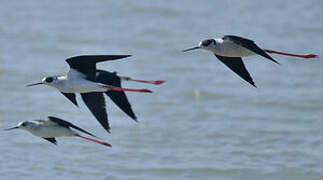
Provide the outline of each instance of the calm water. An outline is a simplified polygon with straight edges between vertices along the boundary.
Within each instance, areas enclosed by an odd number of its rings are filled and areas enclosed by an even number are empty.
[[[255,1],[251,0],[201,1],[158,0],[150,1],[49,1],[23,1],[2,0],[0,7],[0,129],[16,125],[19,121],[36,119],[54,115],[72,122],[98,135],[114,145],[111,149],[76,138],[58,138],[59,147],[52,145],[24,131],[0,131],[0,179],[85,179],[191,179],[254,180],[258,179],[305,180],[323,180],[323,63],[321,58],[308,60],[279,56],[273,56],[283,65],[277,65],[259,56],[245,58],[245,63],[259,88],[253,88],[230,71],[211,54],[204,51],[185,53],[179,51],[193,46],[203,39],[231,34],[241,35],[255,40],[260,47],[298,53],[315,53],[323,55],[323,0],[287,0]],[[81,108],[76,108],[54,89],[46,87],[25,88],[26,84],[39,81],[43,76],[64,73],[69,69],[63,60],[67,57],[82,54],[134,54],[131,58],[114,62],[100,63],[99,68],[116,71],[120,74],[143,79],[164,79],[168,82],[161,86],[125,82],[122,86],[153,89],[154,94],[127,93],[140,122],[136,124],[108,100],[108,111],[113,134],[106,134],[78,97]]]

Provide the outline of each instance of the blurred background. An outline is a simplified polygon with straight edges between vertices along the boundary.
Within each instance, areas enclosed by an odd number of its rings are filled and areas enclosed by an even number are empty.
[[[246,57],[244,61],[258,88],[253,88],[228,69],[210,53],[202,50],[182,54],[181,50],[197,45],[201,40],[232,34],[253,39],[260,47],[300,54],[314,53],[322,55],[323,15],[323,0],[262,0],[258,1],[248,0],[201,1],[189,0],[100,1],[96,0],[53,1],[47,0],[23,1],[1,0],[0,12],[0,129],[11,127],[24,120],[44,119],[49,115],[60,117],[96,134],[112,144],[113,148],[108,149],[102,146],[76,138],[58,138],[58,147],[24,131],[0,131],[0,169],[1,179],[111,179],[197,179],[248,180],[252,179],[313,180],[323,179],[323,64],[322,59],[302,59],[276,55],[272,55],[281,65],[276,64],[260,56]],[[126,93],[139,120],[136,124],[107,98],[107,104],[112,133],[107,134],[78,97],[80,108],[76,107],[53,88],[42,86],[26,88],[26,84],[40,81],[43,76],[67,73],[68,67],[64,60],[69,57],[83,54],[130,54],[134,56],[119,61],[100,63],[97,67],[135,78],[151,80],[164,79],[167,83],[157,86],[127,82],[122,83],[124,87],[153,89],[154,94]]]

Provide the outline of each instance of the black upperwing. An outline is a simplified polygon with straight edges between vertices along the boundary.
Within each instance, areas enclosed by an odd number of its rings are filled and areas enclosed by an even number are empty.
[[[255,82],[254,84],[253,80],[245,66],[241,58],[239,57],[228,57],[220,56],[215,54],[216,57],[228,67],[234,72],[246,81],[255,87],[256,87]]]
[[[53,122],[61,126],[68,128],[70,128],[70,127],[78,130],[84,133],[94,137],[98,137],[94,135],[81,128],[76,126],[73,124],[69,122],[56,117],[50,116],[48,116],[48,119]]]
[[[278,64],[280,64],[277,61],[270,56],[262,49],[257,46],[254,42],[254,41],[244,38],[237,36],[231,35],[227,35],[222,38],[224,40],[229,40],[257,54],[269,59],[274,62]]]
[[[83,55],[81,56],[77,56],[66,59],[66,62],[69,64],[70,68],[77,70],[79,72],[80,72],[85,75],[88,80],[94,81],[95,79],[96,63],[106,61],[119,59],[124,58],[131,56],[132,55]]]
[[[137,118],[135,114],[132,109],[131,104],[130,104],[126,95],[125,92],[121,91],[106,91],[105,93],[120,109],[134,120],[137,121]],[[117,76],[116,72],[113,73],[106,71],[101,70],[97,70],[96,77],[96,82],[98,82],[104,84],[111,85],[117,87],[121,87],[121,79]]]
[[[90,93],[81,93],[81,96],[84,102],[91,112],[99,122],[104,128],[104,129],[110,133],[110,127],[108,122],[108,118],[107,116],[105,100],[102,92],[92,92]]]
[[[70,100],[74,105],[78,106],[76,99],[75,93],[65,93],[61,92],[64,96]]]

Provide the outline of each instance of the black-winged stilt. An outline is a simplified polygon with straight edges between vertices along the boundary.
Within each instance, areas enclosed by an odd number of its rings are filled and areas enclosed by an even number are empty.
[[[96,63],[110,60],[114,60],[128,57],[131,55],[83,55],[69,58],[65,60],[69,64],[70,68],[69,72],[65,75],[60,75],[42,78],[42,82],[26,85],[31,86],[43,84],[53,87],[57,89],[67,98],[77,106],[77,102],[75,97],[75,93],[80,93],[83,100],[92,113],[104,128],[109,132],[110,128],[108,121],[104,96],[103,97],[103,92],[118,91],[128,91],[149,93],[153,92],[147,89],[136,89],[122,88],[119,86],[114,86],[109,84],[105,84],[106,80],[106,74],[101,70],[96,70]],[[133,112],[130,112],[130,104],[126,104],[124,109],[127,114],[131,116],[135,119]],[[159,81],[155,82],[151,81],[152,84],[158,84]],[[116,96],[111,98],[117,98]],[[106,93],[109,94],[114,94],[112,93]],[[118,103],[120,104],[124,102]]]
[[[252,85],[256,87],[255,83],[254,83],[252,78],[246,68],[243,62],[241,57],[249,56],[258,54],[278,64],[280,64],[270,56],[266,53],[273,53],[282,55],[298,57],[303,58],[314,58],[319,56],[312,54],[304,55],[294,54],[288,53],[265,49],[262,49],[255,44],[254,41],[244,38],[237,36],[231,35],[227,35],[221,38],[208,39],[200,42],[198,46],[191,48],[183,50],[184,53],[191,50],[200,49],[204,49],[210,51],[222,62],[238,75],[246,81]]]
[[[84,133],[97,138],[96,136],[76,126],[71,123],[53,116],[49,116],[47,120],[42,120],[26,121],[20,122],[17,126],[10,128],[4,130],[22,129],[28,131],[32,134],[36,136],[41,137],[46,140],[54,144],[57,144],[55,137],[71,136],[75,136],[80,137],[86,140],[87,140],[107,146],[112,147],[109,143],[95,139],[87,137],[81,135],[77,132],[74,130],[77,130]]]

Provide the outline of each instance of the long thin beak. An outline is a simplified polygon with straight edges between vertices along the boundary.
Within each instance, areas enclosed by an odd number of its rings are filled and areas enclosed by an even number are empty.
[[[183,52],[192,51],[190,50],[200,49],[200,47],[198,46],[195,47],[183,50],[181,51]]]
[[[44,84],[41,82],[32,84],[25,85],[28,87],[38,85]]]
[[[16,129],[20,128],[17,126],[15,127],[11,127],[13,128],[4,129],[7,131],[15,129]]]

